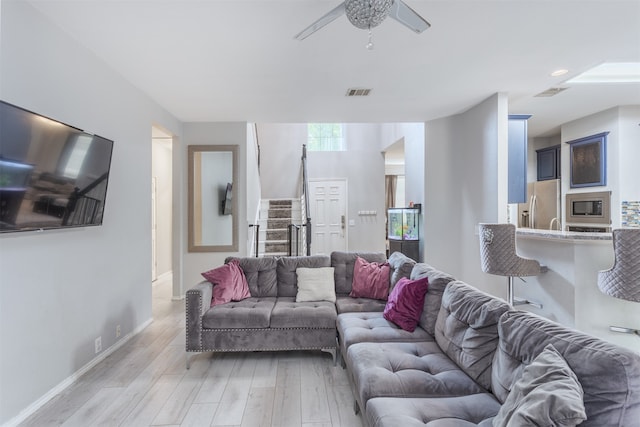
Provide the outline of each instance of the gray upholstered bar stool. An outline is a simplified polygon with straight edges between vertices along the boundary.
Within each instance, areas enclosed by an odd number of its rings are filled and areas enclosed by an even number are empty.
[[[535,276],[547,270],[546,267],[540,265],[538,261],[531,259],[521,257],[516,253],[515,238],[515,226],[512,224],[490,224],[480,223],[479,228],[480,254],[482,271],[486,273],[508,277],[508,288],[507,301],[512,305],[528,304],[539,308],[543,308],[541,304],[525,300],[514,298],[513,277]]]
[[[640,302],[640,229],[614,229],[612,235],[615,261],[613,267],[608,270],[598,272],[598,288],[605,294],[622,299],[635,302]],[[639,330],[616,326],[610,326],[611,331],[635,334],[640,336]]]

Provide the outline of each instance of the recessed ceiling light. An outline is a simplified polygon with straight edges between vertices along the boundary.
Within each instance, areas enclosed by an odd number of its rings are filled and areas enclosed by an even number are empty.
[[[640,63],[603,63],[567,81],[567,83],[640,83]]]
[[[568,70],[566,69],[559,69],[554,71],[549,75],[556,77],[564,75],[568,73]]]

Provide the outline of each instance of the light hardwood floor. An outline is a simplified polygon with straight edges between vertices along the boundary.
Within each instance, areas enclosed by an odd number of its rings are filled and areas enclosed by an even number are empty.
[[[79,427],[98,426],[251,426],[362,427],[361,417],[354,414],[353,399],[345,372],[340,366],[334,368],[330,354],[315,351],[303,352],[207,353],[193,357],[190,370],[185,369],[184,302],[170,300],[171,283],[167,281],[153,286],[153,323],[23,422],[21,426],[75,426]]]

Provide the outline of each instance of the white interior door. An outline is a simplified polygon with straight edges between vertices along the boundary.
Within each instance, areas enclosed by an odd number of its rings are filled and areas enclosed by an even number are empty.
[[[346,188],[346,180],[310,180],[309,184],[310,200],[310,210],[312,230],[311,252],[315,255],[328,255],[333,251],[347,251],[347,243]]]

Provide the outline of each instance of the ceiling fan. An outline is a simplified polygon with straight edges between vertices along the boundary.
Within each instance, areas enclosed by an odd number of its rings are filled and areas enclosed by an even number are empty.
[[[404,25],[416,33],[420,33],[429,28],[430,24],[417,13],[401,0],[346,0],[313,23],[295,36],[294,38],[298,40],[303,40],[312,34],[344,14],[346,14],[350,22],[358,28],[370,30],[384,21],[387,16],[392,18]]]

